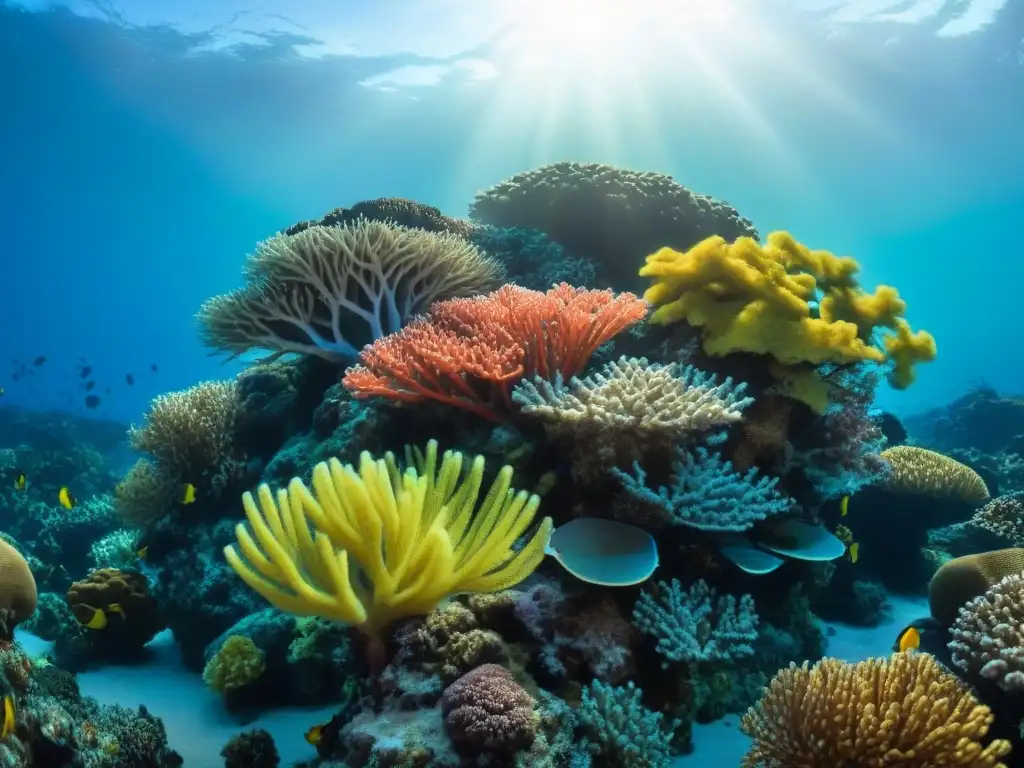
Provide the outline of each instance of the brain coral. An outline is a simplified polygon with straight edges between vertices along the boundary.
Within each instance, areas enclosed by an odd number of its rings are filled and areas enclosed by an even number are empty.
[[[36,608],[37,592],[35,580],[25,559],[18,551],[4,540],[0,538],[0,573],[3,577],[0,583],[0,613],[2,617],[0,635],[9,638],[15,626],[33,614]]]
[[[1024,571],[1024,548],[1009,548],[964,556],[945,562],[933,576],[929,585],[929,602],[932,616],[945,625],[951,624],[962,607],[975,598],[983,594],[994,584],[1009,575]]]
[[[485,664],[465,674],[446,688],[442,700],[442,707],[447,732],[459,749],[467,754],[480,755],[487,753],[511,754],[533,743],[539,718],[534,714],[534,700],[513,678],[508,670],[495,664]]]
[[[995,681],[1000,688],[1009,692],[1024,691],[1024,599],[1024,576],[1013,573],[989,588],[984,594],[972,600],[961,609],[951,631],[952,639],[949,643],[953,665],[970,675]]]
[[[841,765],[862,768],[936,768],[1006,768],[998,760],[1010,752],[1010,742],[998,739],[983,747],[981,743],[994,719],[990,710],[975,699],[968,688],[936,662],[933,656],[922,653],[897,653],[888,658],[873,658],[853,665],[828,657],[811,666],[808,662],[779,671],[759,701],[743,718],[741,728],[754,742],[742,761],[743,768],[833,768]]]
[[[879,455],[891,466],[892,471],[886,482],[886,487],[895,492],[904,494],[957,500],[967,503],[981,503],[988,499],[990,494],[984,480],[971,468],[945,455],[916,446],[898,446],[884,451]]]

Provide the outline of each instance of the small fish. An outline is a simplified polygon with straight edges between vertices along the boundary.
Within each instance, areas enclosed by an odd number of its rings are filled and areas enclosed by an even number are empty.
[[[148,546],[143,546],[136,551],[136,556],[140,559],[144,559],[148,552]]]
[[[18,469],[15,480],[14,485],[15,490],[21,491],[25,490],[27,479],[26,474],[22,471]]]
[[[83,379],[88,379],[92,371],[93,370],[91,366],[85,365],[80,371],[80,377]]]
[[[848,509],[849,505],[850,497],[849,495],[844,495],[840,502],[840,516],[845,517],[848,513]]]
[[[190,483],[186,483],[184,486],[182,496],[181,503],[187,505],[195,502],[196,496],[196,490],[194,485]]]
[[[157,364],[153,363],[150,365],[151,372],[156,372],[158,368],[157,369]]]
[[[16,725],[16,712],[14,698],[10,695],[4,696],[4,718],[2,728],[0,731],[0,740],[4,741],[14,733]]]
[[[85,401],[84,401],[87,408],[94,409],[99,406],[100,402],[101,402],[99,397],[91,394],[86,396]]]
[[[910,625],[899,634],[893,648],[894,651],[903,652],[919,649],[921,638],[919,630],[915,626]]]
[[[76,506],[77,501],[66,485],[62,486],[58,493],[58,500],[61,506],[67,509],[72,509]]]
[[[305,734],[305,739],[310,745],[317,746],[323,739],[325,727],[325,724],[320,724],[310,727]]]
[[[78,604],[72,607],[72,611],[77,621],[83,626],[89,629],[100,630],[107,626],[107,616],[104,610],[83,604]]]
[[[5,393],[5,389],[2,387],[0,387],[0,396],[3,396]]]
[[[853,541],[849,546],[847,550],[847,555],[851,563],[852,564],[856,564],[858,560],[859,556],[859,542]]]
[[[111,613],[115,613],[121,616],[122,620],[126,620],[126,615],[124,611],[122,606],[118,603],[111,603],[106,609]]]
[[[32,365],[36,367],[40,367],[47,362],[47,358],[44,356],[39,356],[34,359]]]
[[[92,390],[95,386],[95,384],[96,384],[94,380],[89,380],[85,385],[85,389],[87,392]]]
[[[135,381],[134,375],[130,373],[127,373],[125,379],[126,377],[126,381],[129,386],[134,385]]]

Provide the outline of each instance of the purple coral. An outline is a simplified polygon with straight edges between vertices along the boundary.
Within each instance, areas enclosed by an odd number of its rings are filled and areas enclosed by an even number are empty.
[[[446,688],[442,700],[442,710],[448,735],[463,754],[478,755],[489,753],[511,754],[532,744],[536,733],[538,722],[533,699],[513,678],[505,668],[495,664],[485,664],[465,674]]]

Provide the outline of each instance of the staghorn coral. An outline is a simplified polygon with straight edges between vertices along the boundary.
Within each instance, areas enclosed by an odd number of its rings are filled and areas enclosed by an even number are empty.
[[[622,483],[627,493],[656,512],[656,520],[663,526],[686,526],[709,531],[741,531],[770,516],[787,511],[794,501],[777,493],[778,478],[758,477],[757,468],[752,468],[742,475],[734,470],[731,462],[723,460],[720,454],[710,454],[707,449],[700,447],[693,452],[677,448],[672,468],[671,485],[652,489],[646,485],[646,472],[636,463],[632,475],[617,469],[611,471]]]
[[[640,275],[654,279],[644,298],[658,306],[650,321],[658,325],[684,321],[701,330],[703,351],[716,357],[741,352],[769,355],[785,368],[796,366],[804,376],[796,380],[783,369],[780,379],[796,395],[821,411],[821,388],[808,385],[806,365],[836,364],[842,366],[864,361],[891,362],[890,385],[901,389],[913,382],[913,364],[935,359],[935,340],[925,332],[912,333],[904,317],[906,306],[894,288],[880,285],[872,295],[862,291],[855,278],[860,266],[852,259],[805,247],[785,232],[772,232],[764,246],[746,236],[729,243],[722,237],[710,237],[683,253],[664,247],[648,256]]]
[[[209,478],[210,486],[216,491],[223,489],[236,467],[234,428],[239,405],[238,390],[234,380],[203,382],[186,390],[158,396],[151,403],[142,426],[129,429],[129,440],[133,449],[149,454],[156,460],[160,471],[173,481],[197,483],[200,478]]]
[[[315,355],[336,363],[354,359],[363,345],[399,330],[409,318],[426,310],[434,301],[480,293],[502,283],[503,271],[499,264],[456,235],[435,233],[361,218],[335,227],[311,226],[292,235],[280,234],[260,243],[244,269],[248,284],[236,291],[207,300],[197,314],[205,344],[237,356],[255,348],[270,350],[266,362],[288,353]]]
[[[678,726],[678,721],[665,722],[662,714],[647,709],[642,703],[642,691],[631,682],[623,687],[613,687],[596,680],[583,689],[579,714],[580,726],[590,752],[601,760],[601,765],[613,765],[622,768],[668,768],[672,758],[670,743],[672,734]]]
[[[722,381],[691,366],[650,364],[646,358],[623,357],[606,365],[602,371],[582,379],[574,377],[565,385],[558,375],[553,382],[539,377],[521,382],[512,392],[512,400],[522,406],[522,412],[543,419],[551,433],[586,452],[600,451],[611,452],[606,465],[629,465],[643,457],[643,448],[668,453],[672,444],[739,421],[745,408],[754,401],[745,395],[746,384],[735,384],[730,377]]]
[[[342,383],[358,397],[380,396],[408,404],[434,400],[454,405],[495,421],[512,408],[511,390],[523,377],[568,378],[581,371],[599,346],[646,316],[646,304],[634,295],[582,289],[562,284],[542,293],[509,284],[486,296],[438,302],[431,307],[430,314],[363,349],[360,364],[348,369]]]
[[[792,665],[776,674],[759,702],[742,717],[742,729],[755,742],[742,760],[742,768],[833,768],[837,766],[931,768],[1006,768],[999,760],[1010,752],[1010,742],[998,739],[983,747],[982,742],[994,718],[988,707],[982,706],[965,686],[926,653],[897,653],[888,658],[873,658],[852,665],[829,657],[814,664]]]
[[[507,669],[495,664],[485,664],[465,674],[446,688],[441,703],[447,732],[460,752],[469,756],[492,755],[510,755],[531,745],[536,734],[540,718],[534,713],[534,700],[513,678]]]
[[[701,578],[685,592],[678,578],[670,582],[657,582],[651,590],[642,594],[634,606],[633,622],[640,630],[656,638],[658,652],[669,661],[689,664],[707,662],[729,662],[754,654],[753,644],[757,639],[758,616],[751,595],[744,595],[737,600],[733,595],[719,595]]]
[[[281,610],[298,615],[316,615],[355,625],[371,639],[374,652],[379,651],[380,631],[399,618],[429,614],[444,597],[461,592],[493,592],[513,586],[531,574],[541,562],[553,522],[546,517],[519,550],[513,547],[532,524],[540,498],[511,488],[512,467],[501,468],[480,508],[476,510],[484,469],[484,457],[476,457],[465,472],[462,453],[447,451],[440,460],[433,440],[417,458],[408,452],[410,466],[402,473],[393,454],[377,461],[364,451],[357,470],[334,459],[313,468],[314,496],[297,477],[274,497],[268,485],[259,486],[259,508],[249,492],[242,497],[253,535],[241,524],[235,527],[239,547],[224,547],[226,561],[251,588]]]
[[[929,584],[928,593],[931,615],[941,623],[947,626],[956,618],[961,607],[973,599],[983,594],[992,586],[1006,576],[1024,571],[1024,548],[1008,548],[962,556],[945,562],[933,575]]]
[[[966,503],[976,504],[987,500],[990,494],[984,480],[972,469],[951,458],[939,453],[915,446],[899,446],[882,451],[880,455],[893,469],[884,484],[887,489],[901,494],[953,499]]]
[[[1024,602],[1024,575],[1017,573],[1005,577],[993,585],[982,595],[975,598],[962,607],[951,629],[952,638],[948,644],[953,665],[969,675],[993,681],[1004,691],[1015,693],[1024,690]]]
[[[239,635],[232,635],[226,639],[221,647],[210,659],[203,671],[203,680],[212,690],[222,694],[244,687],[261,677],[266,670],[264,653],[255,644],[252,639]]]
[[[975,526],[1002,538],[1017,547],[1024,546],[1024,492],[1017,492],[997,497],[989,501],[974,514],[970,521],[971,525]]]

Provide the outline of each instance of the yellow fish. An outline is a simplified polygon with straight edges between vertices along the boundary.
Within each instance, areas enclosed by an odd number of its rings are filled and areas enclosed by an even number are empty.
[[[183,489],[183,493],[181,503],[184,504],[190,504],[195,502],[196,494],[195,486],[190,483],[186,483]]]
[[[140,559],[144,559],[148,551],[148,546],[143,546],[135,552],[136,556]]]
[[[305,734],[305,739],[310,745],[317,746],[322,741],[324,733],[325,726],[321,724],[319,725],[315,725],[308,729]]]
[[[849,506],[850,496],[846,495],[847,496],[843,496],[840,502],[840,516],[844,517],[848,514],[848,510]]]
[[[856,564],[859,556],[859,542],[852,542],[849,546],[847,552],[851,564]]]
[[[16,477],[14,485],[15,489],[19,491],[23,491],[26,486],[27,478],[25,472],[19,471]]]
[[[101,609],[83,604],[79,604],[73,607],[73,612],[76,618],[84,627],[95,630],[101,630],[107,626],[107,617],[105,612]]]
[[[894,647],[895,651],[904,652],[918,649],[920,645],[920,631],[912,625],[909,626],[900,633]]]
[[[60,505],[69,510],[75,507],[77,503],[77,501],[70,491],[67,486],[62,486],[59,491],[58,498]]]
[[[16,722],[16,712],[14,700],[11,695],[4,696],[4,718],[2,728],[0,731],[0,740],[5,740],[14,733]]]

